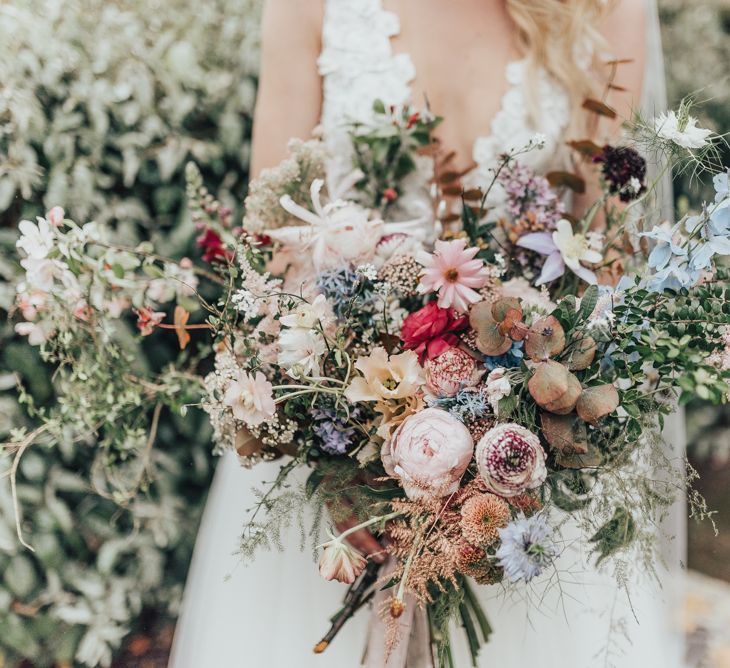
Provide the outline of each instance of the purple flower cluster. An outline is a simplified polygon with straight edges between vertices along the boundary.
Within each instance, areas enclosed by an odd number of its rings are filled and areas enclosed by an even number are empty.
[[[503,169],[499,176],[499,182],[503,187],[507,196],[506,208],[509,215],[514,221],[524,221],[530,225],[529,229],[522,230],[523,234],[531,231],[552,230],[565,213],[565,206],[545,178],[538,175],[528,167],[515,161]]]
[[[325,452],[332,455],[340,455],[345,454],[352,441],[356,429],[347,426],[346,421],[340,417],[332,409],[316,409],[311,412],[314,419],[312,426],[312,430],[319,440],[318,446]]]

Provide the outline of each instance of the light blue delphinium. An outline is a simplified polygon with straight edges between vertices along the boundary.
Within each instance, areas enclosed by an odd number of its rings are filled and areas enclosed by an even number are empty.
[[[664,226],[656,226],[648,232],[642,233],[639,235],[641,236],[655,240],[656,244],[649,255],[648,262],[648,266],[657,270],[662,270],[667,266],[674,256],[681,257],[686,257],[688,252],[686,247],[681,246],[674,241],[678,225],[670,229]]]
[[[528,582],[541,573],[559,553],[552,539],[552,531],[543,515],[538,514],[527,519],[523,514],[508,524],[505,528],[499,530],[501,544],[496,553],[499,565],[504,571],[506,577],[513,582],[523,579]]]

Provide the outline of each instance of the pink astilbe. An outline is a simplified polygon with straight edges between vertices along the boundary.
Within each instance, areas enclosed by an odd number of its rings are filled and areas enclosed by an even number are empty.
[[[442,308],[453,308],[460,312],[467,312],[470,305],[483,299],[476,290],[485,287],[491,278],[482,260],[474,258],[480,249],[474,247],[466,249],[466,239],[456,239],[449,241],[436,241],[433,255],[425,254],[417,259],[425,268],[418,287],[419,294],[438,292],[438,305]]]

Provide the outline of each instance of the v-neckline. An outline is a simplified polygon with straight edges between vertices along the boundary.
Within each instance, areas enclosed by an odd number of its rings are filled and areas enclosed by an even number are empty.
[[[496,123],[507,111],[507,101],[517,84],[511,83],[510,70],[516,67],[525,67],[526,58],[515,58],[507,61],[504,67],[503,78],[507,85],[501,97],[498,109],[488,124],[488,134],[476,136],[471,142],[471,154],[470,158],[475,165],[467,174],[478,169],[480,165],[475,155],[477,146],[481,143],[493,141],[497,135],[495,128]],[[376,0],[381,12],[392,17],[396,29],[388,35],[388,39],[391,58],[403,58],[407,59],[413,74],[406,84],[408,92],[408,98],[413,105],[414,100],[413,83],[416,79],[418,71],[411,55],[408,51],[399,51],[395,49],[394,39],[401,34],[401,22],[399,14],[393,9],[386,9],[383,0]]]

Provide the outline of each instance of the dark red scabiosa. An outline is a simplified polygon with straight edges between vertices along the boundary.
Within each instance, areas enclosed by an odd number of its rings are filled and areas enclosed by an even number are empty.
[[[632,147],[616,147],[606,144],[601,153],[593,158],[594,162],[602,164],[602,174],[609,186],[609,191],[613,194],[618,194],[621,201],[628,202],[637,198],[647,190],[645,182],[647,167],[645,159]]]
[[[468,316],[457,317],[452,309],[445,309],[438,306],[436,302],[430,302],[421,309],[411,314],[404,320],[401,331],[401,339],[406,350],[414,350],[419,356],[421,363],[426,359],[434,359],[459,342],[456,332],[462,331],[468,327]]]
[[[233,252],[229,249],[225,247],[221,238],[216,231],[209,227],[205,227],[200,235],[196,240],[197,246],[203,250],[203,254],[202,259],[206,262],[212,263],[213,261],[227,262],[232,260],[234,256]]]

